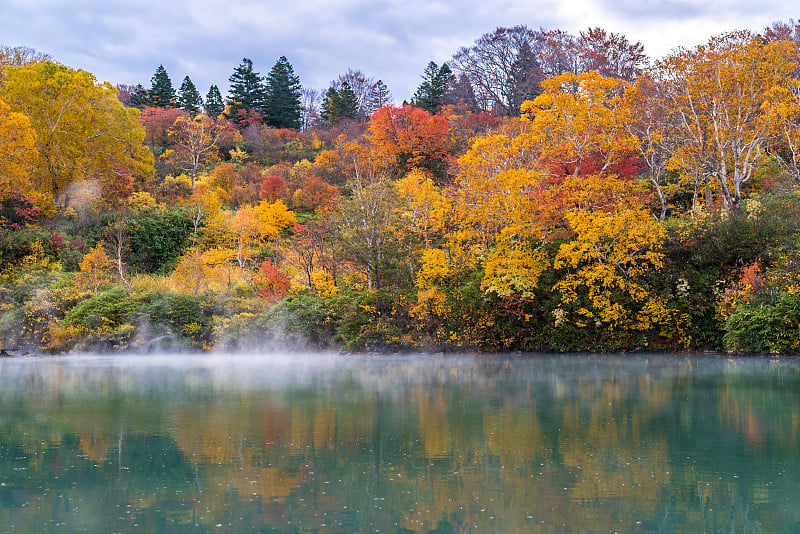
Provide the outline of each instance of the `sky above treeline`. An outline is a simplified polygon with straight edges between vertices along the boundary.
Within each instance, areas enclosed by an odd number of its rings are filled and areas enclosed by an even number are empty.
[[[482,35],[500,26],[526,25],[530,28],[562,29],[575,34],[595,25],[626,36],[630,42],[641,41],[649,57],[659,59],[677,47],[693,47],[720,33],[736,29],[759,31],[772,22],[800,18],[800,7],[787,0],[543,0],[239,0],[232,2],[213,0],[0,0],[0,44],[10,46],[24,45],[47,53],[63,64],[92,72],[101,81],[129,84],[142,83],[147,89],[157,65],[163,64],[177,89],[185,75],[189,75],[203,96],[213,83],[226,95],[229,76],[245,56],[253,60],[254,69],[264,76],[280,56],[287,56],[303,86],[325,90],[338,75],[354,68],[386,83],[397,102],[411,98],[429,61],[447,62],[461,46],[469,46]]]

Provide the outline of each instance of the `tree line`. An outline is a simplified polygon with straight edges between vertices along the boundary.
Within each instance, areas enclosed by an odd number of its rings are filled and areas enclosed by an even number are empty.
[[[319,121],[307,122],[303,91],[284,57],[263,80],[247,60],[235,69],[225,109],[217,115],[179,106],[197,102],[187,82],[167,105],[153,106],[155,95],[170,95],[167,73],[158,68],[145,107],[125,107],[112,86],[29,51],[2,67],[0,135],[7,157],[0,162],[3,227],[0,252],[6,284],[0,326],[6,338],[55,351],[96,346],[135,347],[145,334],[168,334],[194,347],[241,347],[249,343],[304,342],[319,346],[461,348],[499,350],[717,349],[797,352],[800,303],[797,193],[800,134],[798,25],[780,23],[758,34],[730,32],[648,63],[637,44],[596,29],[577,36],[522,27],[498,29],[457,52],[448,64],[429,63],[411,103],[387,104],[388,89],[355,70],[340,76],[319,108]],[[293,126],[270,124],[281,108],[266,89],[284,87],[301,103]]]

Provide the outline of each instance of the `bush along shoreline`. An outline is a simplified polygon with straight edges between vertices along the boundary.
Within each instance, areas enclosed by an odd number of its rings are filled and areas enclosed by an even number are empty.
[[[538,287],[525,298],[502,297],[481,288],[486,266],[449,272],[429,288],[385,288],[375,291],[338,288],[330,283],[313,290],[306,287],[289,289],[287,296],[275,299],[240,282],[233,283],[227,291],[209,290],[193,293],[171,289],[164,275],[151,274],[132,276],[129,288],[110,274],[95,288],[81,283],[81,271],[65,272],[60,264],[70,251],[41,245],[47,230],[19,231],[12,250],[7,240],[4,251],[20,255],[18,264],[2,274],[0,333],[4,355],[31,353],[69,353],[93,351],[322,350],[395,352],[402,351],[566,352],[667,351],[717,351],[738,354],[800,354],[800,205],[797,194],[763,196],[747,204],[743,217],[708,216],[697,219],[674,219],[666,221],[662,268],[647,270],[642,286],[654,293],[666,312],[648,324],[632,321],[618,327],[607,321],[585,319],[573,310],[592,307],[592,296],[585,290],[568,309],[558,291],[561,274],[554,263],[540,275]],[[642,310],[647,303],[622,292],[613,296],[629,315]],[[554,259],[558,247],[546,252]]]

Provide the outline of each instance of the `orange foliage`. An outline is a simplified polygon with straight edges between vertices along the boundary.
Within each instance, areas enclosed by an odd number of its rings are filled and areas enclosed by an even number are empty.
[[[268,258],[261,263],[258,277],[255,284],[262,296],[269,302],[273,302],[281,298],[287,294],[290,286],[290,279]]]
[[[377,156],[388,164],[397,165],[402,172],[407,172],[415,167],[429,169],[440,181],[445,178],[450,156],[449,122],[441,115],[432,115],[419,107],[408,105],[397,107],[389,105],[379,109],[370,119],[368,137]]]

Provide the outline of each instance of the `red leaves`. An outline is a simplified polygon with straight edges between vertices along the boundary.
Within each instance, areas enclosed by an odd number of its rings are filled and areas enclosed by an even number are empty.
[[[289,278],[268,258],[262,262],[256,283],[262,296],[269,302],[273,302],[278,300],[287,294],[290,286]]]

